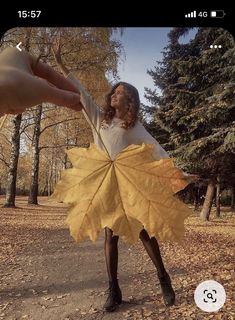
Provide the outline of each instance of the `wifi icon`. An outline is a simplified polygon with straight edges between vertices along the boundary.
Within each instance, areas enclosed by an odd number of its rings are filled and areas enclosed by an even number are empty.
[[[185,14],[185,18],[196,18],[196,11],[193,11],[187,14]]]

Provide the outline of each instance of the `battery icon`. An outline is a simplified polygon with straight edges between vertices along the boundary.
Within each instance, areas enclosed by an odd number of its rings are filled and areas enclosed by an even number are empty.
[[[225,12],[222,10],[214,10],[210,12],[210,14],[211,18],[223,18],[225,16]]]

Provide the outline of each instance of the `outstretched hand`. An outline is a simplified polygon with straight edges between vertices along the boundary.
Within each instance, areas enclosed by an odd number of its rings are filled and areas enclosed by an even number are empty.
[[[26,108],[40,104],[43,102],[48,102],[68,107],[77,111],[82,109],[79,92],[78,92],[76,87],[71,82],[48,65],[37,60],[37,58],[24,51],[20,51],[15,48],[7,48],[0,53],[0,115],[7,113],[11,113],[15,114],[22,113]]]

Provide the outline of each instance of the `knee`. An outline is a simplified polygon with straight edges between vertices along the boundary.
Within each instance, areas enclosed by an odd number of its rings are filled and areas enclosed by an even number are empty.
[[[106,227],[105,230],[105,242],[111,244],[117,243],[119,238],[118,236],[113,236],[113,231],[110,229]]]
[[[142,241],[147,242],[145,241],[150,241],[149,235],[148,234],[146,230],[144,229],[142,229],[139,235],[139,237],[141,240]]]

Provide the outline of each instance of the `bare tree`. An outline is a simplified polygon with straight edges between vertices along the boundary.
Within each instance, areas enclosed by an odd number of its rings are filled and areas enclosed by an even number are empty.
[[[21,113],[13,118],[13,123],[14,123],[12,136],[11,140],[12,144],[9,165],[8,175],[6,191],[6,201],[4,205],[4,207],[15,207],[16,185],[17,171],[19,155],[20,145],[20,128],[22,116]]]
[[[32,143],[32,163],[31,180],[29,196],[28,200],[28,204],[33,204],[37,205],[38,203],[37,197],[38,195],[38,184],[39,164],[39,151],[40,153],[39,145],[40,131],[40,127],[42,111],[42,105],[38,106],[35,111],[35,123],[33,136]]]

